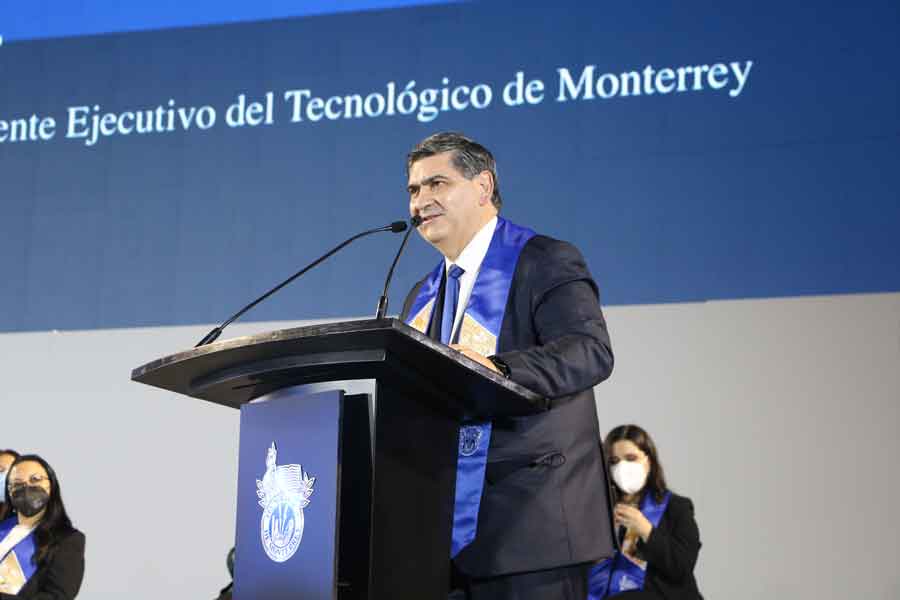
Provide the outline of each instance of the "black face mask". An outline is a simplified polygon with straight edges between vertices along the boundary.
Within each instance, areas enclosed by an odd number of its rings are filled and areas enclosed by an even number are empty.
[[[47,505],[50,498],[48,493],[42,488],[38,486],[22,486],[11,492],[10,501],[13,508],[20,514],[26,517],[33,517],[42,511]]]

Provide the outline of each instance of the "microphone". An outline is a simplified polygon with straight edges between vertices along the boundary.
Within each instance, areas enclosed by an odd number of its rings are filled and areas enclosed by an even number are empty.
[[[403,251],[406,245],[411,232],[419,226],[423,219],[417,215],[410,219],[410,227],[404,236],[400,246],[387,275],[382,294],[378,302],[375,318],[380,319],[385,318],[388,302],[388,298],[387,294],[394,270]]]
[[[396,233],[402,232],[407,229],[407,223],[403,221],[396,221],[385,226],[364,231],[349,238],[320,257],[240,310],[220,325],[212,330],[196,344],[195,348],[209,344],[216,340],[227,326],[251,309],[305,273],[357,239],[375,233],[390,231]]]

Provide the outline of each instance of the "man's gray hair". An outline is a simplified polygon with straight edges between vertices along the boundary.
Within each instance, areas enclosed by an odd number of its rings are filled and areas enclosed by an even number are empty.
[[[447,152],[453,152],[452,162],[454,166],[465,178],[470,180],[484,171],[489,171],[493,181],[493,194],[491,200],[498,212],[502,205],[495,159],[491,153],[485,147],[462,134],[457,132],[441,132],[432,135],[418,143],[407,156],[407,178],[413,164],[422,159]]]

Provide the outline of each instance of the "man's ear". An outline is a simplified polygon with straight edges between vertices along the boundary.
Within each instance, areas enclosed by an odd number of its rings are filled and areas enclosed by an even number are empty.
[[[475,183],[479,186],[481,193],[478,204],[482,206],[492,202],[494,187],[494,182],[493,177],[490,171],[484,170],[475,177]]]

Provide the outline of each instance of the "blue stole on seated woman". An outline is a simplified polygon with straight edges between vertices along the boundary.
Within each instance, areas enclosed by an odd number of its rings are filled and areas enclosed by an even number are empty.
[[[0,557],[0,564],[7,560],[10,555],[14,554],[26,582],[33,576],[37,569],[34,558],[37,549],[34,538],[34,533],[32,530],[25,538],[20,541],[5,555]],[[0,542],[6,537],[18,523],[18,519],[15,515],[0,522]]]
[[[647,564],[646,562],[631,556],[627,556],[624,552],[617,552],[613,557],[600,562],[592,568],[589,578],[589,600],[598,600],[630,590],[641,590],[644,586]],[[639,509],[655,529],[658,525],[672,495],[667,491],[661,502],[657,502],[654,493],[648,492],[644,496]]]
[[[495,354],[510,289],[520,252],[535,232],[498,217],[496,227],[488,250],[481,265],[459,328],[458,343],[470,347],[486,357]],[[460,429],[451,555],[452,559],[475,538],[480,501],[483,490],[488,451],[491,434],[491,422],[463,424]],[[441,287],[445,266],[443,259],[423,283],[409,311],[406,323],[426,334],[433,316],[433,308]]]

